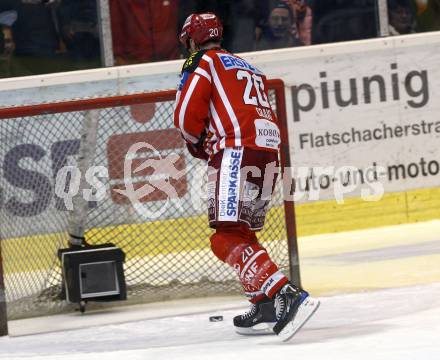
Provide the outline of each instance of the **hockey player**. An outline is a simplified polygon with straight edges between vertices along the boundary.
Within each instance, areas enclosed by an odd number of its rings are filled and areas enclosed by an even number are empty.
[[[234,268],[251,303],[250,311],[233,319],[236,332],[243,334],[277,333],[285,340],[293,336],[315,311],[320,303],[309,296],[307,292],[293,285],[272,260],[266,250],[257,240],[256,231],[262,230],[269,201],[277,178],[273,173],[266,179],[266,167],[278,165],[280,134],[276,117],[269,103],[265,75],[246,61],[224,50],[220,46],[223,28],[217,16],[211,13],[191,14],[185,21],[179,39],[191,54],[183,65],[174,115],[174,124],[180,131],[191,154],[208,162],[208,207],[209,225],[216,230],[210,239],[212,252],[221,260]],[[248,169],[253,169],[251,178],[247,177]]]

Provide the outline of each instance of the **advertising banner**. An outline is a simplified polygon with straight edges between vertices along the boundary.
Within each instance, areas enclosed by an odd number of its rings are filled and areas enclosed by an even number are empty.
[[[309,48],[305,51],[299,50],[296,57],[280,56],[272,63],[267,63],[265,58],[254,59],[263,71],[282,78],[288,89],[287,109],[289,113],[288,127],[293,176],[296,180],[297,201],[334,199],[339,200],[346,196],[362,196],[370,200],[378,200],[383,192],[396,192],[424,188],[432,188],[440,186],[440,102],[436,100],[440,97],[440,38],[429,37],[429,41],[419,35],[415,37],[400,37],[395,40],[389,38],[385,40],[324,46],[311,57]]]

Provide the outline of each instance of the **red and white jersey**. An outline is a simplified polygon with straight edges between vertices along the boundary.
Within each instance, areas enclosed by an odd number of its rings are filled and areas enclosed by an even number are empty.
[[[246,147],[274,152],[278,151],[280,143],[280,133],[277,120],[269,102],[266,77],[262,72],[237,56],[223,50],[204,50],[192,54],[185,63],[182,70],[181,81],[177,95],[174,116],[174,124],[181,132],[185,140],[194,144],[198,142],[202,133],[206,132],[208,141],[208,152],[212,154],[224,148],[237,147]]]

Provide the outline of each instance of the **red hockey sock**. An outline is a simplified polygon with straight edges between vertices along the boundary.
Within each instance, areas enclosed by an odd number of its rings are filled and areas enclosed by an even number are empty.
[[[211,238],[211,246],[214,253],[219,259],[234,267],[247,295],[252,303],[263,299],[265,295],[271,298],[288,280],[278,269],[274,262],[270,258],[267,252],[256,240],[255,233],[248,230],[243,226],[237,227],[219,228]]]

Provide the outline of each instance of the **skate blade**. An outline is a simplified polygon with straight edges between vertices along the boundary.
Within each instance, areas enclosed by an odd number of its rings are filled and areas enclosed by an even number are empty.
[[[277,323],[273,322],[275,323],[270,323],[260,324],[253,327],[248,328],[244,328],[236,327],[235,328],[236,333],[247,336],[270,335],[276,335],[273,331],[273,326]]]
[[[305,323],[309,320],[319,307],[320,301],[309,296],[308,296],[299,307],[296,315],[293,320],[294,321],[289,322],[278,335],[284,343],[292,339],[297,332],[303,327]]]

